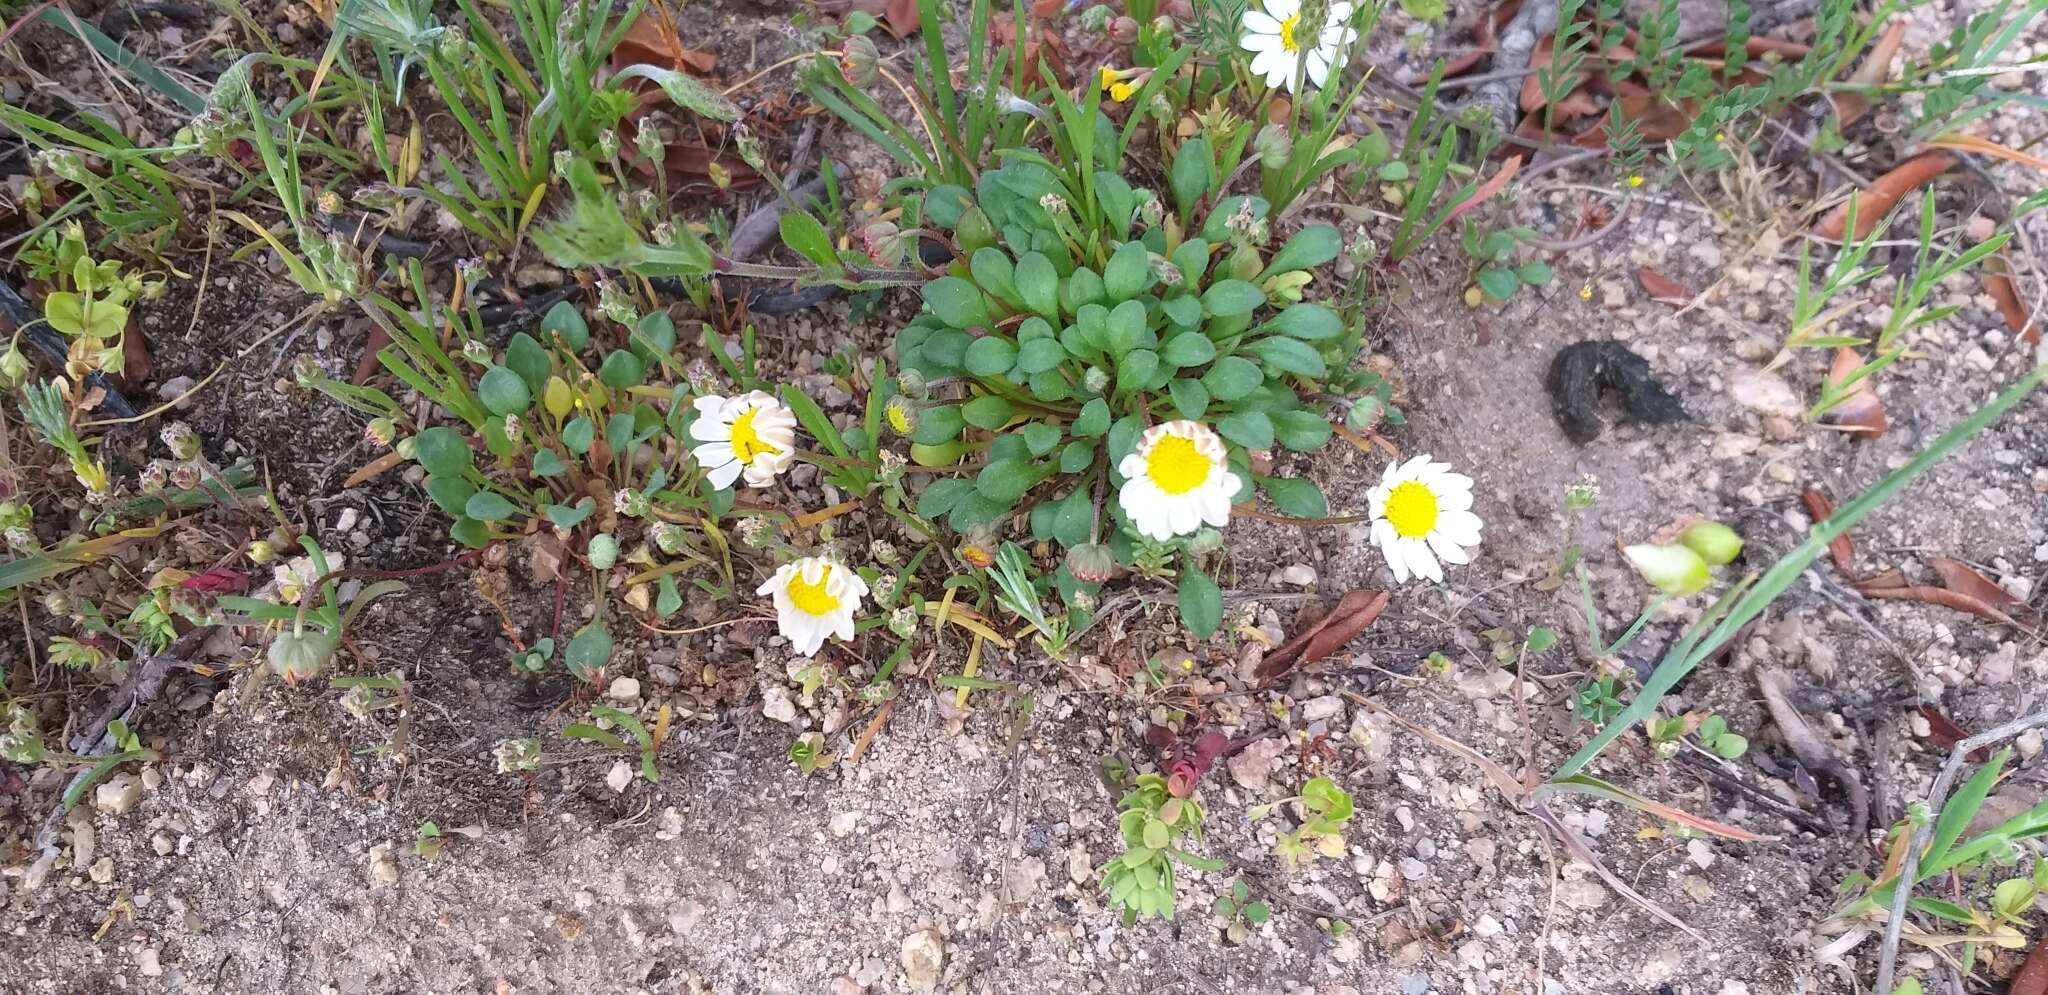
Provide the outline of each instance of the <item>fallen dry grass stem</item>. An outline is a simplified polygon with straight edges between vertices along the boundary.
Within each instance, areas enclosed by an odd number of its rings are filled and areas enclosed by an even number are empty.
[[[1884,934],[1875,988],[1876,992],[1890,992],[1905,918],[1921,854],[1930,844],[1935,820],[1929,819],[1915,829],[1899,875]],[[2048,722],[2048,710],[2033,713],[1955,744],[1927,800],[1928,811],[1940,812],[1972,751],[1996,744]]]

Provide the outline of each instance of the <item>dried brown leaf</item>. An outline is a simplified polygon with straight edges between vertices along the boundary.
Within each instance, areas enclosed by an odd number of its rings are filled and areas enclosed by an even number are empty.
[[[1838,572],[1852,582],[1856,581],[1853,541],[1845,531],[1830,541],[1829,550]],[[1834,506],[1826,494],[1818,488],[1808,487],[1801,498],[1815,526],[1824,521],[1834,513]]]
[[[2048,936],[2044,936],[2035,946],[2018,973],[2013,979],[2009,991],[2010,995],[2048,995]]]
[[[1850,237],[1865,238],[1902,198],[1957,165],[1958,159],[1941,151],[1925,152],[1908,159],[1873,181],[1869,188],[1852,196],[1824,217],[1813,231],[1822,238],[1837,240],[1851,234],[1847,232],[1850,205],[1855,205],[1857,229]]]
[[[1653,299],[1670,303],[1684,303],[1690,299],[1692,295],[1685,287],[1648,266],[1640,266],[1637,272],[1639,282],[1643,288]]]
[[[1983,282],[1986,292],[1992,296],[2008,326],[2021,340],[2029,344],[2039,343],[2041,336],[2041,325],[2033,320],[2012,276],[2014,270],[2008,248],[2002,248],[1999,252],[1985,259]]]
[[[1945,587],[1981,600],[2017,616],[2030,615],[2032,610],[2029,605],[1965,562],[1947,557],[1934,557],[1928,562]]]
[[[1884,33],[1873,46],[1863,62],[1846,82],[1853,84],[1875,87],[1885,82],[1889,75],[1890,64],[1905,39],[1907,23],[1904,19],[1895,19],[1888,24]],[[1869,99],[1865,94],[1854,92],[1843,92],[1832,95],[1840,127],[1846,128],[1868,113],[1870,105]]]
[[[1262,684],[1276,679],[1295,667],[1315,662],[1338,650],[1377,619],[1389,602],[1390,592],[1362,590],[1348,591],[1330,612],[1266,655],[1254,674]]]
[[[1969,733],[1963,729],[1934,707],[1922,703],[1916,711],[1928,722],[1929,732],[1928,739],[1940,750],[1952,750],[1960,742],[1969,738]],[[1967,759],[1973,763],[1983,763],[1989,756],[1989,748],[1979,748],[1968,755]]]

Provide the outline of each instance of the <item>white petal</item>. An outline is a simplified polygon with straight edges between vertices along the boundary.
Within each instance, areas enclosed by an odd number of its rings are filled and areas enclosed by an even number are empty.
[[[1146,461],[1144,455],[1139,452],[1132,452],[1124,457],[1119,463],[1117,468],[1120,474],[1128,480],[1144,479],[1146,474]]]
[[[1281,28],[1280,22],[1271,15],[1255,9],[1247,9],[1241,23],[1247,34],[1245,41],[1248,45],[1253,36],[1264,36],[1272,39],[1277,43]]]
[[[731,424],[709,417],[701,417],[691,424],[689,434],[693,439],[704,442],[725,442],[731,439]]]
[[[1404,478],[1414,478],[1418,476],[1422,469],[1428,465],[1431,461],[1430,455],[1425,453],[1413,457],[1403,464],[1400,472]]]
[[[1341,23],[1348,22],[1354,10],[1354,5],[1347,0],[1340,0],[1331,4],[1326,15],[1329,22],[1334,23]]]
[[[1466,564],[1470,562],[1470,557],[1459,544],[1449,539],[1440,532],[1433,532],[1427,538],[1428,547],[1444,562],[1454,564]]]
[[[1381,548],[1397,585],[1404,583],[1409,579],[1410,573],[1404,554],[1404,548],[1401,541],[1396,538],[1383,544]]]
[[[734,481],[740,474],[743,468],[736,460],[730,460],[711,469],[707,475],[707,479],[715,489],[725,489],[731,487]]]
[[[693,408],[705,417],[715,418],[721,415],[727,403],[727,398],[714,395],[706,395],[695,398],[692,403]]]
[[[1240,41],[1240,47],[1245,51],[1256,54],[1261,54],[1271,51],[1284,51],[1282,39],[1276,34],[1248,34]]]
[[[1369,532],[1371,544],[1385,551],[1395,539],[1395,534],[1391,524],[1383,519],[1371,522]]]
[[[1200,510],[1203,521],[1209,525],[1221,528],[1229,524],[1231,512],[1231,501],[1219,491],[1212,490],[1202,494],[1200,501]]]
[[[1254,75],[1265,77],[1269,86],[1281,85],[1275,81],[1277,72],[1284,79],[1285,65],[1289,55],[1277,45],[1259,52],[1251,61],[1250,72]]]
[[[1436,493],[1439,512],[1466,511],[1471,507],[1473,499],[1469,490],[1451,490]]]
[[[1283,22],[1288,18],[1293,16],[1299,9],[1299,0],[1268,0],[1263,5],[1267,14],[1277,22]]]
[[[1321,48],[1309,52],[1307,59],[1307,66],[1309,77],[1318,88],[1322,87],[1327,83],[1330,67],[1329,60]]]
[[[1471,477],[1461,474],[1449,472],[1444,472],[1437,476],[1432,490],[1441,496],[1452,491],[1459,491],[1470,493],[1475,483]]]
[[[1196,531],[1202,526],[1202,511],[1199,501],[1183,497],[1170,499],[1165,508],[1167,521],[1172,535],[1187,535]]]
[[[1435,531],[1443,534],[1449,539],[1463,546],[1478,546],[1481,541],[1482,522],[1477,516],[1468,511],[1447,511],[1440,515]]]
[[[1404,557],[1415,575],[1440,583],[1444,580],[1441,568],[1425,543],[1418,539],[1405,539],[1402,544]]]

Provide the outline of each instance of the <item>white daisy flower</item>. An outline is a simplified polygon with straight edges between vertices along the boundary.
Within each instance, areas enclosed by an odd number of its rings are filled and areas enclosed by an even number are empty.
[[[700,415],[690,428],[690,436],[698,442],[692,453],[708,474],[709,482],[718,489],[728,488],[743,472],[748,486],[764,487],[794,460],[796,418],[775,396],[756,390],[740,397],[702,396],[692,403]]]
[[[1318,88],[1325,86],[1333,69],[1342,65],[1350,46],[1358,36],[1349,23],[1355,6],[1348,0],[1337,0],[1328,6],[1318,39],[1304,39],[1297,34],[1302,19],[1301,0],[1264,0],[1264,10],[1248,9],[1241,20],[1245,33],[1240,43],[1243,49],[1254,54],[1249,71],[1265,78],[1267,86],[1299,93],[1302,84],[1303,50],[1307,44],[1306,63],[1308,79]]]
[[[829,634],[850,641],[855,633],[855,616],[869,587],[860,576],[828,557],[814,556],[801,558],[781,566],[770,579],[756,590],[758,595],[772,595],[780,634],[790,640],[798,653],[807,657],[817,653]]]
[[[1443,575],[1439,560],[1457,565],[1471,562],[1467,549],[1480,544],[1482,521],[1471,511],[1473,482],[1470,477],[1451,472],[1449,463],[1433,463],[1426,454],[1386,468],[1381,483],[1369,492],[1372,542],[1381,549],[1399,584],[1414,575],[1442,583]]]
[[[1244,487],[1244,479],[1228,469],[1224,442],[1216,432],[1197,422],[1179,419],[1154,426],[1141,436],[1136,448],[1117,467],[1126,480],[1119,490],[1119,502],[1139,534],[1161,542],[1197,531],[1205,524],[1221,527],[1229,522],[1232,502]]]

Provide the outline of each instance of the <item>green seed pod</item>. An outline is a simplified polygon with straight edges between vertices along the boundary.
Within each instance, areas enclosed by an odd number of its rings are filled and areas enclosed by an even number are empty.
[[[1696,553],[1711,566],[1721,566],[1733,561],[1740,553],[1744,544],[1743,540],[1731,527],[1716,521],[1703,521],[1688,528],[1679,536],[1679,542]]]
[[[281,632],[275,637],[268,651],[268,659],[275,673],[292,683],[317,677],[331,659],[338,646],[338,637],[324,630],[309,629]]]
[[[846,39],[841,48],[840,70],[848,82],[858,88],[866,88],[873,85],[879,78],[879,52],[873,41],[864,35],[855,35]]]
[[[1667,595],[1686,596],[1704,589],[1712,578],[1707,562],[1698,553],[1683,545],[1635,544],[1625,547],[1623,551],[1637,573],[1649,584]]]

